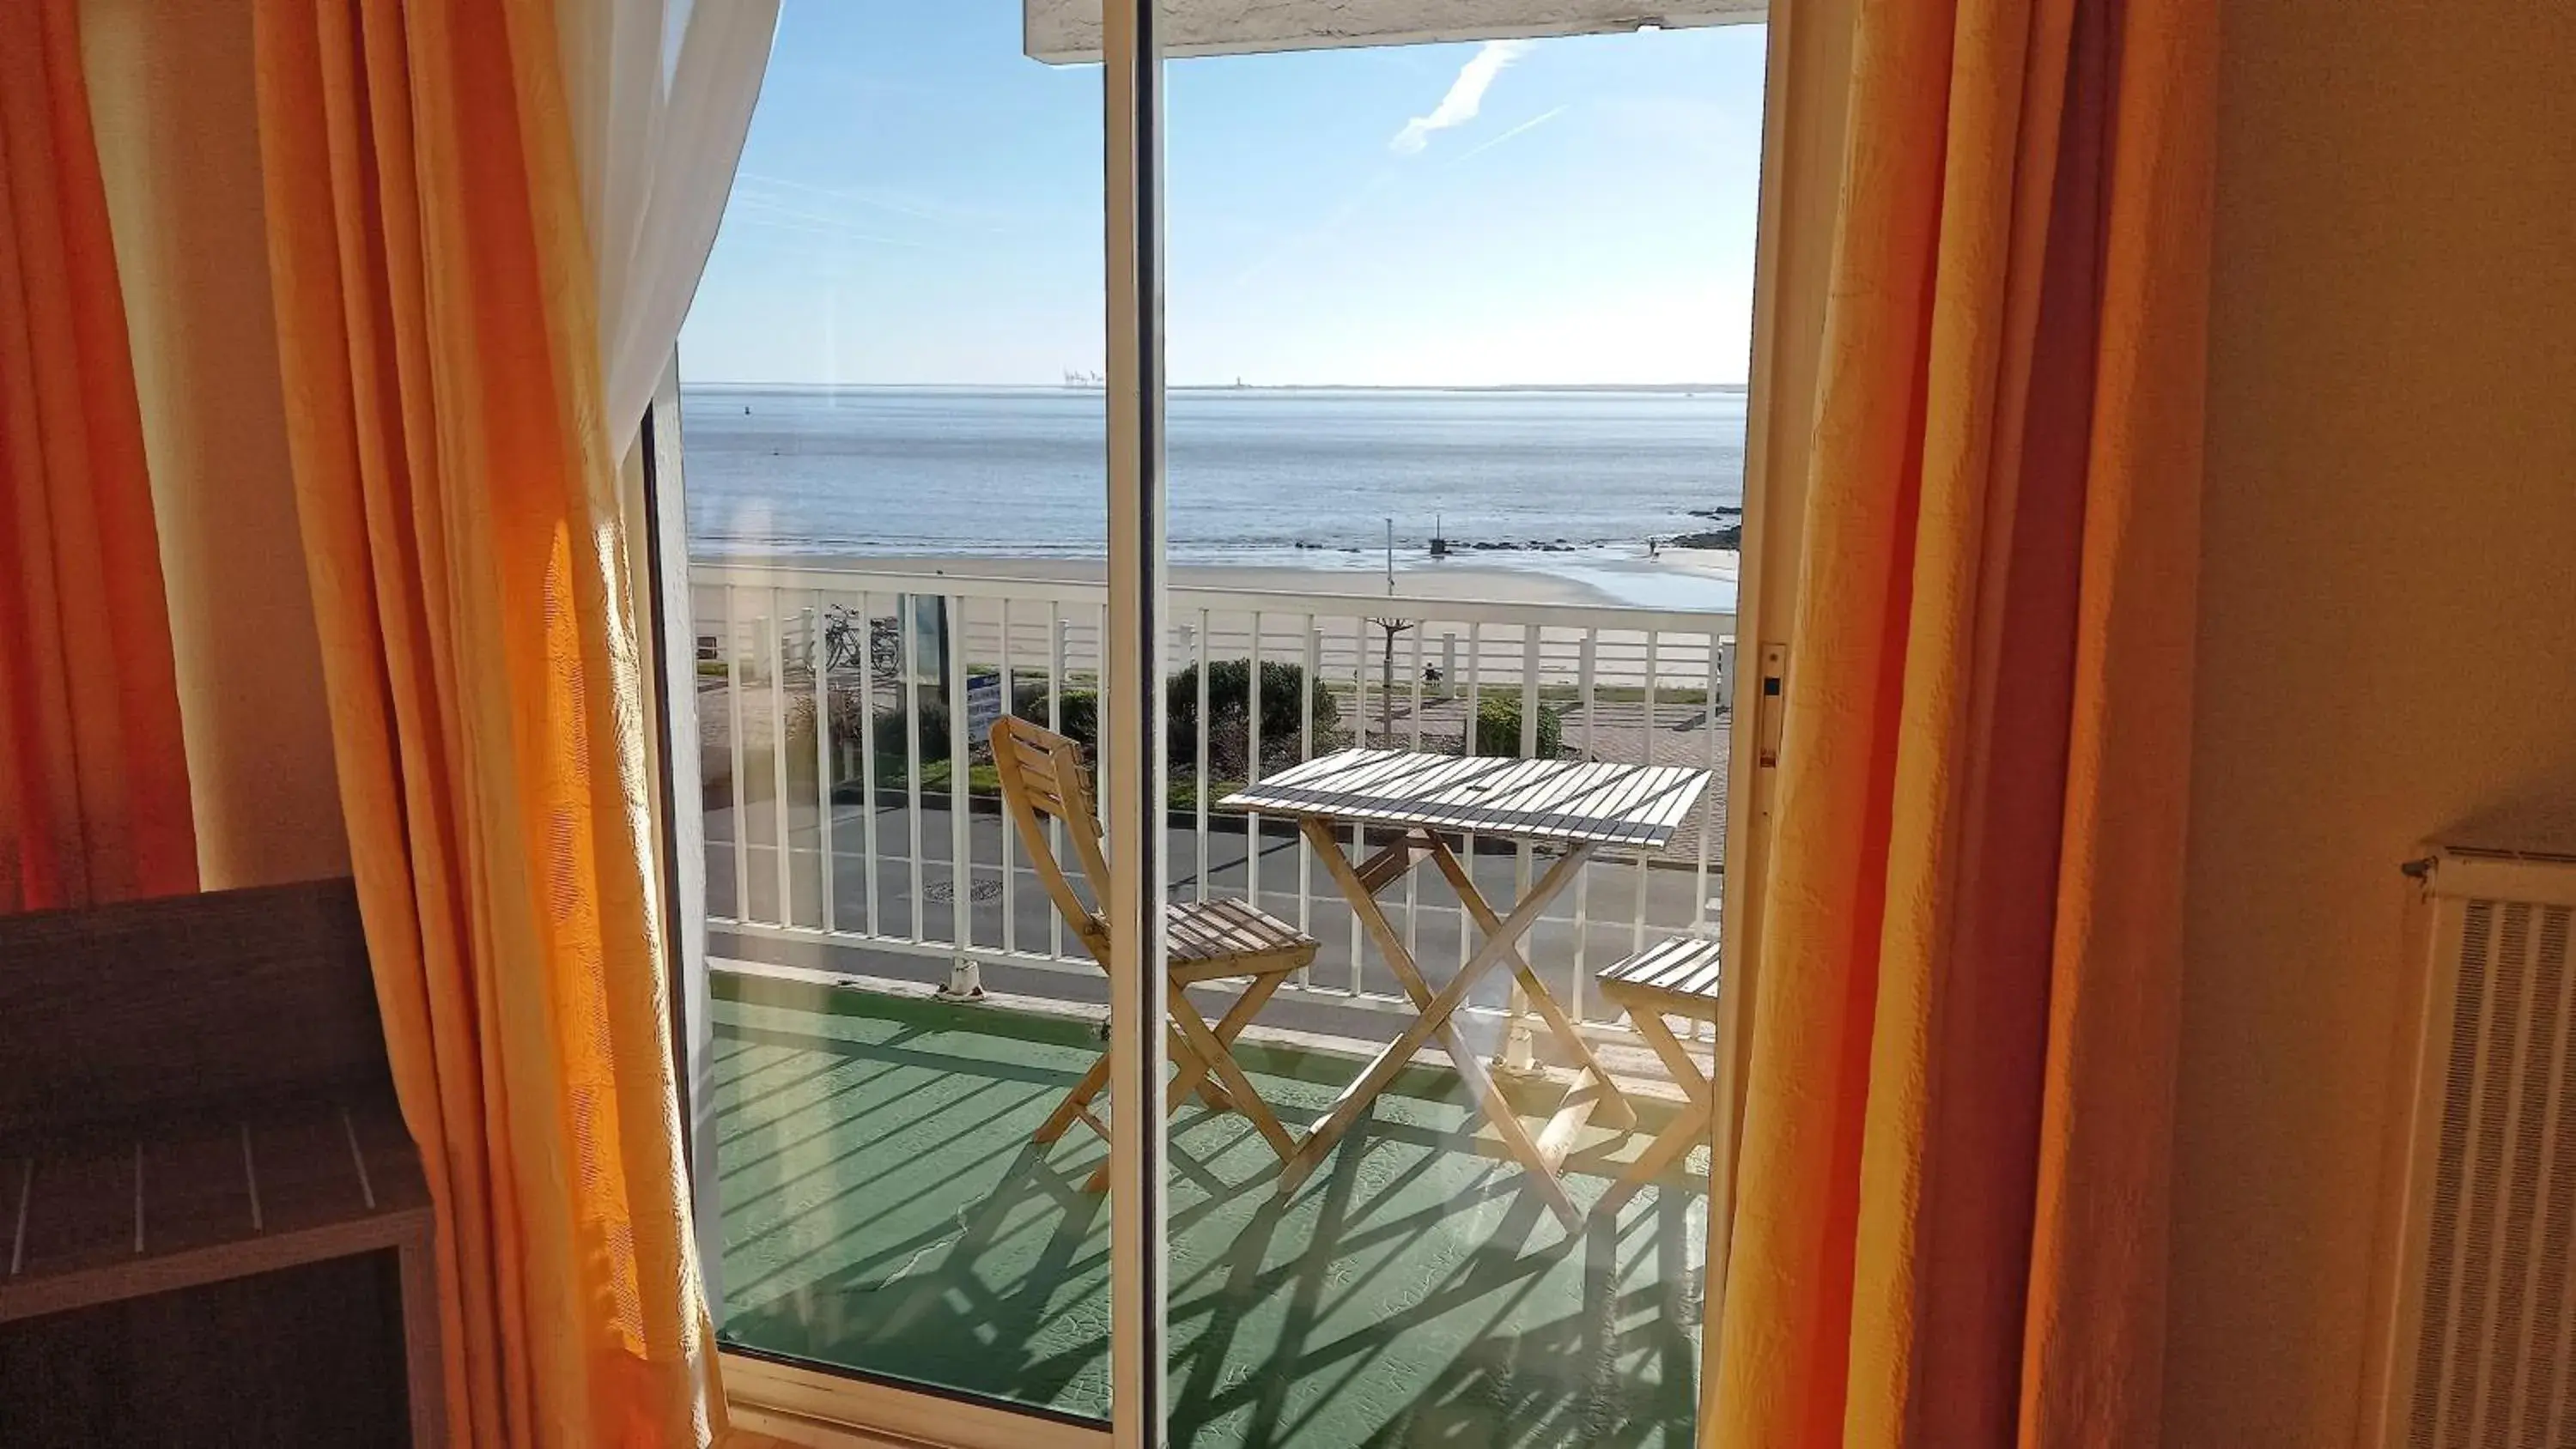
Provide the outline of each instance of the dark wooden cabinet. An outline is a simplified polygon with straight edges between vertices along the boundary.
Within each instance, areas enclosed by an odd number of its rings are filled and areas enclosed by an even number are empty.
[[[397,1446],[409,1441],[398,1258],[389,1251],[331,1258],[306,1265],[110,1302],[0,1325],[0,1444],[15,1449],[70,1449],[76,1446],[128,1445],[172,1449],[279,1449],[284,1446]]]
[[[394,1104],[354,895],[346,880],[135,903],[97,910],[0,916],[0,1449],[24,1445],[436,1444],[442,1435],[431,1210],[417,1155]]]

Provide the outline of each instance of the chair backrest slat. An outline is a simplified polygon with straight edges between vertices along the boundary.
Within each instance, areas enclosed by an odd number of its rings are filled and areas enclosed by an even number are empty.
[[[1084,903],[1056,857],[1042,819],[1058,819],[1095,900],[1106,900],[1110,877],[1078,743],[1013,716],[1005,715],[994,723],[989,738],[1004,801],[1033,866],[1057,908],[1095,959],[1106,966],[1109,944],[1103,919]]]

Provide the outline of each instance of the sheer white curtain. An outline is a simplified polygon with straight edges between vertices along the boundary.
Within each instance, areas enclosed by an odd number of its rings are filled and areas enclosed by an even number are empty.
[[[589,229],[597,261],[603,397],[611,457],[626,452],[668,360],[717,232],[765,71],[780,9],[773,0],[558,0],[559,46]]]
[[[618,503],[629,541],[625,556],[629,617],[644,635],[658,599],[675,613],[663,637],[691,639],[686,546],[670,535],[648,540],[641,420],[661,385],[727,203],[778,25],[778,0],[556,0],[560,59],[586,219],[597,266],[604,446],[619,462]],[[662,731],[646,731],[649,768],[657,780],[674,768],[695,772],[695,749],[673,750],[669,741],[697,739],[690,650],[682,646],[656,661],[644,650],[636,658],[645,717],[662,721]],[[651,876],[655,916],[671,924],[670,942],[703,940],[703,893],[687,863],[700,857],[692,813],[652,811],[654,857],[682,861],[676,896],[663,902],[661,874]],[[689,1169],[700,1282],[718,1322],[725,1311],[712,1130],[692,1134]],[[689,1045],[681,1059],[683,1111],[702,1114],[713,1100],[704,976],[674,958],[669,988],[680,999]],[[662,432],[664,487],[676,486],[674,432]]]

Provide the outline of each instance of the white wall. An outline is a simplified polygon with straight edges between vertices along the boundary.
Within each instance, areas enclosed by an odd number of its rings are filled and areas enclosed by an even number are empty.
[[[134,351],[167,585],[204,885],[216,889],[344,874],[348,871],[313,615],[294,510],[264,237],[248,0],[84,0],[84,55]]]
[[[2184,1032],[2165,1408],[2169,1446],[2346,1446],[2353,1430],[2404,899],[2395,867],[2418,839],[2488,807],[2576,790],[2576,6],[2554,3],[2433,4],[2410,0],[2224,0],[2217,228]]]

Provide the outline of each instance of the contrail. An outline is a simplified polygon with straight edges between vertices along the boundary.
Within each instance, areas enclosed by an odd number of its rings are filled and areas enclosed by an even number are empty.
[[[1450,165],[1461,163],[1554,119],[1570,108],[1566,105],[1560,105],[1552,109],[1479,144],[1469,151],[1458,156]]]
[[[1390,142],[1390,148],[1399,154],[1417,154],[1425,148],[1430,133],[1459,125],[1477,117],[1484,95],[1500,72],[1530,47],[1527,40],[1486,41],[1464,65],[1441,101],[1428,115],[1411,118]]]

